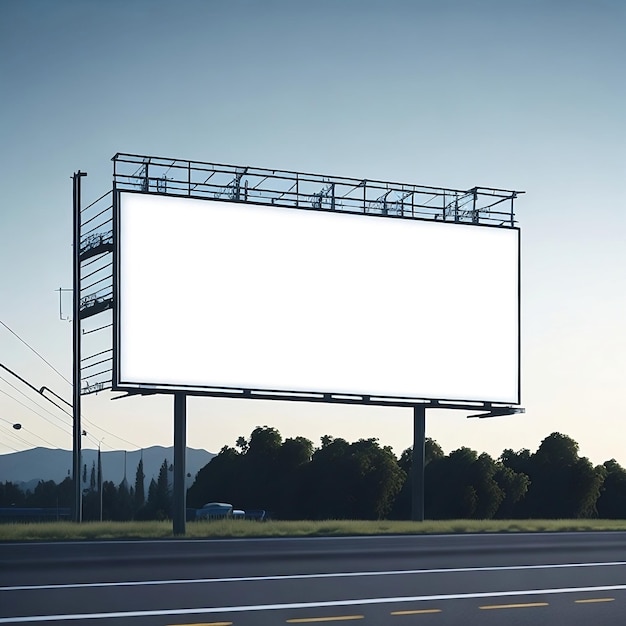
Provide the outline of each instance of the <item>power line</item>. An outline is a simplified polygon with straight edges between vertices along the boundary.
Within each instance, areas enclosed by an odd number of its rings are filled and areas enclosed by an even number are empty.
[[[64,376],[35,349],[27,342],[23,339],[5,323],[0,319],[0,324],[3,326],[25,345],[51,368],[69,384],[73,384]],[[117,439],[138,449],[142,447],[108,431],[92,422],[81,414],[81,418],[91,427],[95,428]]]
[[[12,437],[15,439],[20,439],[13,432],[1,424],[0,425],[0,430],[4,431],[6,436]],[[19,450],[11,446],[4,439],[1,445],[10,448],[16,452],[20,451]],[[14,423],[1,417],[0,419],[13,427]],[[33,444],[28,444],[31,445]]]
[[[110,436],[137,448],[141,448],[142,447],[121,437],[99,426],[90,420],[83,416],[81,416],[88,427],[101,431]],[[43,406],[36,402],[17,387],[0,375],[0,380],[5,382],[28,400],[32,402],[38,407],[68,427],[61,419]],[[0,392],[3,393],[18,403],[58,428],[61,428],[59,426],[48,419],[4,390],[0,389]],[[65,413],[69,414],[60,407],[58,408]],[[114,448],[106,444],[112,451]]]
[[[3,393],[29,410],[33,412],[39,416],[45,419],[52,425],[60,429],[62,428],[49,420],[23,403],[18,400],[10,394],[0,388],[0,392]],[[28,432],[35,437],[42,440],[49,445],[54,448],[56,446],[43,437],[37,433],[27,430],[22,426],[21,430]],[[13,433],[7,429],[9,435],[14,437],[23,443],[33,446],[33,443],[24,439]],[[84,430],[83,435],[90,439],[92,443],[106,445],[91,436]],[[13,423],[10,421],[0,417],[0,419],[8,424],[12,425]],[[23,393],[12,385],[10,386],[14,387],[19,393]],[[112,450],[114,449],[109,446],[106,446]],[[7,428],[3,427],[0,423],[0,428]],[[45,410],[47,410],[43,407],[39,407]],[[5,382],[8,382],[4,378]]]
[[[7,441],[3,439],[3,440],[0,444],[0,445],[10,449],[11,450],[15,452],[19,452],[21,450],[19,450],[6,442]],[[2,429],[1,425],[0,428],[1,429]]]
[[[86,424],[105,433],[106,434],[111,436],[138,449],[143,448],[145,446],[140,446],[108,431],[105,429],[92,422],[83,416],[83,419]]]
[[[50,424],[54,426],[60,430],[64,430],[61,427],[50,420],[45,416],[36,411],[31,407],[30,407],[19,400],[4,390],[0,388],[0,392],[6,395],[13,400],[28,410],[29,410],[50,423]],[[63,432],[67,435],[67,430]]]
[[[58,370],[50,363],[35,349],[27,342],[23,339],[5,323],[0,319],[0,324],[6,328],[10,332],[20,341],[25,345],[51,368],[64,380],[71,385],[72,383]]]
[[[0,375],[0,378],[28,400],[32,402],[47,413],[60,420],[60,419],[45,407],[31,398],[17,387]],[[99,426],[81,414],[81,417],[86,424],[103,432],[111,436],[127,443],[133,446],[140,447],[135,444],[124,439],[114,434]],[[60,400],[67,403],[63,398],[47,387],[43,387],[38,393],[50,401],[48,397],[43,394],[43,390],[46,389]],[[26,381],[0,363],[0,366],[3,367],[19,378],[23,382],[36,391],[36,389]],[[52,401],[53,404],[58,407],[60,411],[72,418],[72,414],[67,411]]]
[[[22,430],[23,430],[29,434],[29,435],[41,440],[47,444],[52,448],[57,448],[57,446],[49,441],[45,438],[39,434],[38,433],[25,429],[22,425]]]
[[[19,400],[4,390],[0,389],[0,393],[3,393],[22,406],[27,409],[46,420],[47,422],[66,433],[68,432],[52,421]],[[62,420],[44,407],[35,402],[14,385],[1,376],[0,377],[1,380],[8,384],[19,393],[45,411],[60,421]],[[92,423],[91,426],[106,433],[107,434],[113,437],[120,438],[115,435],[104,430]],[[92,437],[85,432],[84,434],[94,443],[97,444],[98,440]],[[104,444],[112,450],[115,450],[110,445]],[[39,437],[51,445],[53,445],[42,437]],[[62,422],[64,426],[69,426],[63,422]],[[131,442],[127,442],[134,446]]]
[[[2,442],[0,445],[4,446],[4,447],[8,448],[14,452],[19,452],[21,451],[17,449],[10,445],[5,442]]]
[[[11,432],[7,428],[0,424],[0,430],[5,430],[8,435],[19,441],[24,444],[29,446],[36,447],[36,443],[27,440],[20,436],[15,433]],[[26,431],[31,435],[41,440],[46,443],[53,448],[57,447],[56,446],[39,435],[30,431]]]
[[[24,440],[2,424],[0,424],[0,430],[4,431],[6,435],[24,443],[27,443],[27,445],[33,445],[29,442],[25,442]],[[15,424],[9,420],[4,418],[0,417],[0,420],[8,424],[15,429]],[[6,447],[10,448],[16,452],[19,452],[19,450],[11,446],[4,441],[1,443]],[[22,427],[20,423],[20,430]]]
[[[0,375],[0,380],[4,381],[7,384],[28,400],[47,413],[61,422],[61,418],[53,414],[52,412],[42,405],[41,405],[31,398],[17,387],[5,378]]]

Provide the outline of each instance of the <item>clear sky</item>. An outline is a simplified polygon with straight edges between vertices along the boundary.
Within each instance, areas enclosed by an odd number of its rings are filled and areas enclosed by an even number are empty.
[[[427,411],[427,432],[448,452],[463,445],[498,456],[504,448],[535,448],[554,430],[570,435],[594,463],[614,458],[626,466],[623,381],[626,370],[626,214],[621,186],[626,170],[626,79],[626,4],[621,0],[504,2],[500,0],[204,1],[3,0],[0,4],[0,319],[71,380],[71,324],[59,319],[58,287],[71,288],[71,173],[87,170],[83,195],[87,203],[111,188],[112,155],[122,152],[368,178],[463,189],[479,185],[527,191],[516,203],[522,234],[522,402],[526,415],[478,421],[459,411]],[[375,437],[399,453],[413,442],[411,409],[216,399],[189,399],[188,446],[216,451],[260,425],[276,426],[284,436],[304,435],[315,442],[324,434],[348,438]],[[105,450],[173,444],[172,399],[138,398],[111,402],[108,392],[83,399],[89,448],[100,439]],[[0,454],[37,446],[71,448],[71,420],[2,372],[28,399],[0,378]],[[71,387],[0,324],[0,361],[38,386],[47,385],[70,400]],[[18,433],[9,426],[16,421],[24,426]],[[62,305],[69,314],[70,297]]]

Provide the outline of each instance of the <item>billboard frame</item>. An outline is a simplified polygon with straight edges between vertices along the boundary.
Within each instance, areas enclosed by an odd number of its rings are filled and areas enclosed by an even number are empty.
[[[113,205],[113,279],[114,293],[112,390],[130,394],[181,393],[198,396],[411,407],[418,405],[434,408],[481,410],[519,405],[521,401],[521,232],[516,223],[513,210],[514,198],[525,192],[477,187],[465,191],[459,190],[273,170],[118,154],[114,156]],[[205,200],[275,206],[309,211],[363,215],[388,219],[435,220],[473,226],[512,230],[517,231],[517,366],[516,397],[514,402],[467,400],[460,398],[396,397],[297,390],[167,384],[120,383],[120,307],[124,306],[119,297],[120,279],[120,193],[133,193]],[[312,195],[302,187],[306,184],[325,184],[320,193]],[[336,196],[339,187],[357,190],[358,198],[345,194]],[[247,182],[253,175],[265,181],[263,189]],[[196,171],[208,175],[203,183],[193,182]],[[217,175],[233,177],[226,185],[223,180],[207,183]],[[172,169],[182,171],[183,176],[167,176]],[[126,174],[122,166],[135,167],[134,174]],[[374,201],[367,199],[385,189],[384,194]],[[397,196],[401,196],[402,212],[398,211]],[[499,211],[503,202],[511,208],[507,211]],[[432,198],[443,201],[440,207],[432,202]]]

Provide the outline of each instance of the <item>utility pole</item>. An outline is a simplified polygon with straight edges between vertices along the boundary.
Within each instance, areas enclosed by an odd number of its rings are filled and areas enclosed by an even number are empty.
[[[426,410],[424,405],[416,405],[413,407],[414,415],[414,439],[411,472],[411,488],[412,496],[411,519],[414,521],[424,521],[424,489],[425,457],[425,412]]]
[[[173,531],[174,535],[184,535],[186,530],[186,494],[185,475],[186,471],[185,466],[186,442],[186,394],[183,392],[178,392],[174,394],[174,465],[173,488]]]
[[[73,182],[73,320],[73,399],[72,403],[73,421],[73,471],[74,493],[74,520],[77,524],[82,522],[82,494],[80,478],[81,474],[81,384],[81,334],[80,311],[81,282],[80,269],[80,249],[81,245],[80,236],[81,206],[81,177],[88,175],[80,170],[72,176]]]

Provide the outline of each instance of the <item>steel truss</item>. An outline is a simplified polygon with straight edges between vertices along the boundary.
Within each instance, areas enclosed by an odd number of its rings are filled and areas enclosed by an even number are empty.
[[[515,228],[514,201],[523,191],[478,187],[464,190],[314,174],[288,171],[119,153],[113,157],[114,171],[114,185],[117,190],[132,190],[158,194],[226,200],[321,210],[369,213],[410,218],[472,223]]]

